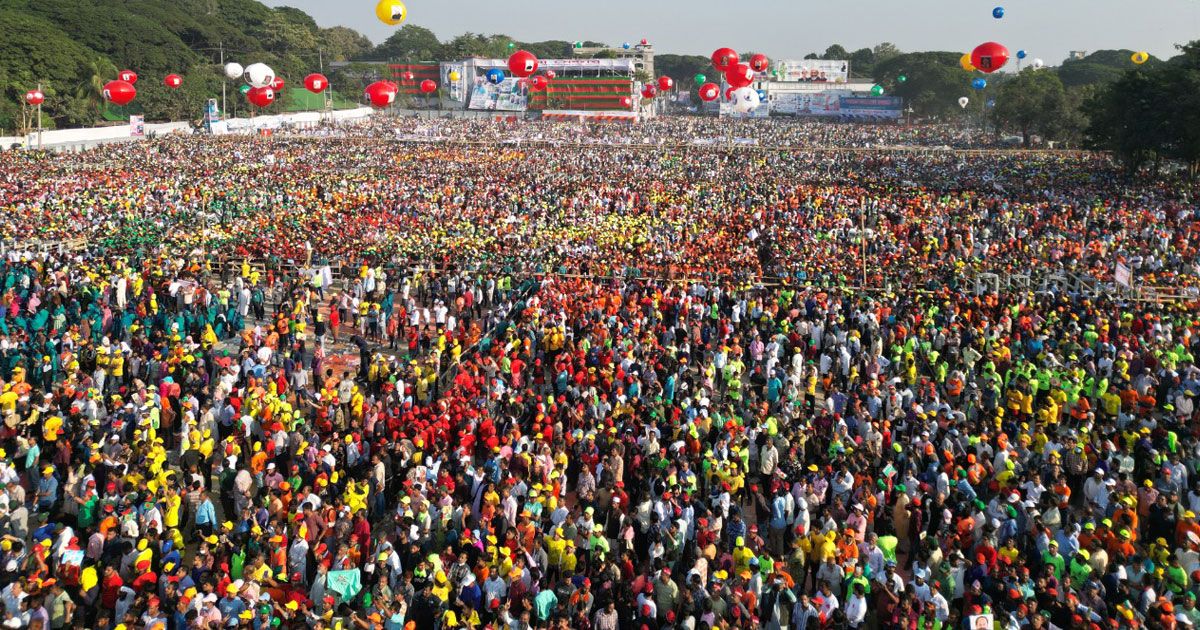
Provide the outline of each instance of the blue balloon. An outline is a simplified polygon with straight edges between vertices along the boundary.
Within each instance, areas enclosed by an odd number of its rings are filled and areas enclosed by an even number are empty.
[[[623,48],[627,50],[631,48],[631,44],[627,42],[626,42],[623,44]]]
[[[492,84],[499,84],[504,80],[505,76],[504,71],[494,68],[487,71],[486,76],[487,81]]]
[[[998,6],[993,9],[992,14],[995,19],[999,19],[1003,18],[1005,12],[1003,7]]]
[[[761,101],[766,101],[767,99],[767,95],[765,91],[766,90],[758,89],[757,92]]]
[[[1026,51],[1022,49],[1017,51],[1016,55],[1018,59],[1024,59],[1028,56],[1027,55]]]
[[[987,85],[986,79],[981,78],[975,78],[972,82],[972,87],[976,90],[980,90],[984,89]]]

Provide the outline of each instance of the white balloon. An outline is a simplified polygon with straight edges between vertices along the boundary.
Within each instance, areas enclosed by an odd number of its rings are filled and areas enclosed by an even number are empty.
[[[255,63],[245,68],[244,76],[245,82],[253,87],[261,88],[270,86],[275,81],[275,73],[270,67],[263,63]]]
[[[1032,63],[1033,67],[1039,69],[1043,67],[1044,66],[1044,62],[1043,60],[1039,58],[1035,58]]]
[[[965,97],[960,97],[958,100],[958,104],[959,104],[961,108],[965,108],[968,104],[969,102],[969,98],[964,96]]]
[[[243,66],[234,62],[225,64],[224,70],[226,77],[232,80],[236,80],[242,76],[244,71]]]
[[[757,90],[747,87],[743,87],[733,91],[731,95],[733,111],[739,113],[746,113],[756,110],[760,104],[761,100]]]

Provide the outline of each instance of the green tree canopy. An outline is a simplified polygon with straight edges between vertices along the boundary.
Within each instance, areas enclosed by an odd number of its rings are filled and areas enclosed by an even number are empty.
[[[874,65],[874,78],[876,83],[884,86],[889,94],[904,98],[907,105],[919,116],[939,116],[954,115],[958,110],[957,99],[970,91],[971,74],[962,70],[958,62],[961,54],[953,52],[915,52],[895,55]],[[900,74],[907,78],[903,83],[898,81]]]
[[[992,117],[1002,129],[1011,130],[1021,135],[1025,146],[1030,146],[1032,135],[1037,134],[1048,140],[1066,138],[1072,134],[1066,91],[1060,78],[1053,72],[1042,69],[1027,68],[1016,77],[1000,85],[995,96],[995,106],[992,111]]]

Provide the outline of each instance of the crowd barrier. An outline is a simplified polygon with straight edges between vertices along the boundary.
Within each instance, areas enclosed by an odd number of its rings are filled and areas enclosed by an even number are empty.
[[[189,134],[193,132],[192,122],[183,121],[161,123],[145,123],[142,136],[132,136],[130,125],[124,124],[87,128],[44,130],[40,133],[35,131],[25,136],[0,136],[0,149],[9,149],[15,145],[27,149],[43,149],[56,152],[74,152],[88,150],[104,144],[137,140],[170,134]],[[360,120],[371,115],[374,110],[365,107],[345,110],[317,111],[227,119],[224,123],[229,131],[235,133],[253,133],[261,130],[313,128],[326,121],[338,122]]]

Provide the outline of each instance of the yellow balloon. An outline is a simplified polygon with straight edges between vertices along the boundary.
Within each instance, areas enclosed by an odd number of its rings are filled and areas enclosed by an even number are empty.
[[[401,24],[406,20],[407,12],[405,5],[399,0],[380,0],[376,6],[376,16],[383,22],[391,26],[397,26]]]
[[[971,59],[971,55],[968,53],[964,53],[960,58],[959,62],[962,69],[968,71],[968,72],[973,71],[976,69],[973,65]]]
[[[1131,57],[1132,62],[1137,65],[1144,64],[1149,58],[1149,54],[1144,51],[1139,51],[1134,53]]]
[[[458,81],[460,77],[460,74],[456,71],[451,71],[448,76],[449,76],[450,81]]]

